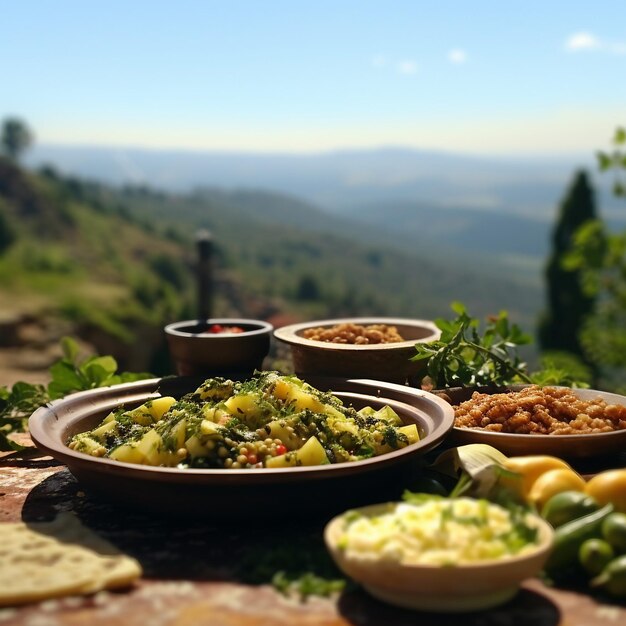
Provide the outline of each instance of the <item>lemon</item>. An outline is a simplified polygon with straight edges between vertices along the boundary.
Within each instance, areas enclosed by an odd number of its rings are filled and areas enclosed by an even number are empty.
[[[528,501],[536,506],[539,511],[548,501],[548,500],[557,494],[566,491],[578,491],[583,492],[586,484],[584,478],[571,468],[561,468],[548,470],[537,478],[532,485],[528,494]]]
[[[611,502],[614,506],[616,511],[626,513],[626,468],[621,469],[607,470],[598,474],[590,479],[587,483],[585,490],[587,494],[591,496],[601,505]]]

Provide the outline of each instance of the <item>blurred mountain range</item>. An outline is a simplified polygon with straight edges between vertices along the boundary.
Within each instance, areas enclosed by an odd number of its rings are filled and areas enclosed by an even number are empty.
[[[556,157],[482,157],[452,153],[395,148],[364,150],[348,150],[310,154],[171,151],[53,145],[39,144],[30,152],[27,163],[34,166],[49,162],[65,173],[119,185],[143,185],[162,190],[184,192],[201,187],[261,189],[289,194],[332,212],[356,215],[364,204],[384,211],[389,203],[414,204],[436,212],[446,209],[486,211],[546,221],[553,221],[556,207],[576,169],[585,168],[592,174],[598,191],[598,199],[607,216],[620,210],[610,191],[607,177],[593,176],[597,169],[593,155],[575,155]]]
[[[50,145],[42,144],[32,149],[27,162],[34,167],[51,164],[63,173],[119,186],[143,187],[175,193],[214,193],[263,192],[267,200],[258,216],[262,220],[277,209],[281,214],[281,223],[290,222],[300,228],[316,228],[323,216],[320,211],[344,222],[340,229],[345,235],[350,229],[345,222],[353,223],[355,234],[365,225],[369,232],[381,232],[381,241],[390,239],[399,247],[417,247],[432,255],[450,257],[459,252],[475,255],[489,265],[496,259],[505,271],[529,271],[529,280],[537,286],[541,280],[540,269],[549,250],[551,229],[559,206],[577,169],[586,168],[595,187],[598,209],[611,224],[624,226],[626,213],[611,193],[611,177],[598,175],[593,155],[550,157],[482,157],[451,153],[393,148],[370,150],[348,150],[315,154],[288,154],[174,151]]]

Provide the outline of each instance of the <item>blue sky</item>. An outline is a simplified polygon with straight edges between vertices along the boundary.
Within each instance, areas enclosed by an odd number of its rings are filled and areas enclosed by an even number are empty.
[[[0,118],[18,114],[32,126],[39,142],[170,148],[305,152],[393,145],[488,154],[557,154],[592,151],[606,146],[616,126],[626,124],[626,1],[464,1],[270,0],[180,0],[168,2],[156,0],[0,0]]]

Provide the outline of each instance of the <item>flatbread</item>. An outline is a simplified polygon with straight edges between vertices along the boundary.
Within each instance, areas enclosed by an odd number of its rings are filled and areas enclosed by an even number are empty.
[[[100,590],[126,587],[142,575],[141,567],[136,560],[123,554],[111,544],[80,523],[76,517],[68,513],[61,513],[53,522],[19,523],[0,523],[0,606],[16,605],[69,595],[94,593]]]

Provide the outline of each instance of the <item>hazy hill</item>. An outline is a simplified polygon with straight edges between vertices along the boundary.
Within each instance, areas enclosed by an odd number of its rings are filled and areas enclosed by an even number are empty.
[[[140,184],[171,191],[188,191],[198,187],[265,189],[298,197],[328,211],[341,212],[364,203],[378,202],[382,205],[389,201],[417,202],[438,208],[482,209],[505,214],[515,214],[551,221],[554,209],[576,168],[585,167],[592,172],[597,171],[593,155],[574,155],[558,157],[481,157],[470,155],[398,148],[386,148],[367,150],[348,150],[310,154],[255,153],[148,150],[119,148],[37,145],[29,157],[29,163],[36,165],[49,162],[65,172],[119,185]],[[608,190],[609,180],[598,177],[602,205],[606,212],[619,207]]]
[[[192,302],[193,284],[186,247],[156,228],[148,228],[118,206],[93,203],[88,199],[88,188],[78,181],[61,179],[51,173],[45,176],[29,174],[0,157],[0,228],[4,244],[0,250],[0,299],[2,303],[2,322],[10,324],[25,317],[32,321],[57,318],[71,322],[75,333],[90,341],[102,351],[117,353],[124,365],[146,369],[150,365],[161,344],[163,323],[188,313]],[[0,333],[0,345],[15,341],[14,333]],[[127,348],[136,342],[132,351]]]
[[[466,302],[473,312],[482,315],[507,307],[516,318],[532,324],[541,302],[541,282],[535,274],[530,278],[524,270],[505,271],[488,255],[468,255],[430,240],[427,235],[399,236],[392,231],[344,217],[333,216],[308,203],[279,194],[257,191],[228,191],[216,189],[175,196],[151,193],[147,190],[128,188],[120,193],[122,201],[145,219],[175,220],[179,227],[208,228],[213,231],[224,263],[238,270],[250,288],[295,303],[304,316],[371,314],[405,315],[419,317],[448,316],[450,301],[457,299]],[[312,278],[319,293],[317,300],[298,297],[302,282]]]
[[[37,174],[25,172],[5,161],[0,161],[0,229],[9,235],[0,238],[0,295],[5,313],[26,311],[35,315],[54,315],[73,322],[76,333],[95,344],[101,352],[117,354],[125,367],[146,368],[163,350],[162,325],[169,320],[195,316],[194,235],[199,228],[211,229],[216,249],[216,315],[266,317],[282,312],[304,319],[349,315],[385,315],[430,318],[450,315],[450,301],[463,300],[474,315],[483,316],[504,308],[527,328],[532,330],[542,298],[540,281],[521,271],[505,271],[488,256],[472,255],[439,244],[424,233],[411,236],[346,216],[332,215],[307,202],[283,194],[249,190],[206,189],[188,193],[156,191],[146,187],[119,187],[61,175],[49,168]]]
[[[550,233],[557,211],[576,169],[586,165],[596,190],[597,203],[603,217],[624,227],[624,209],[609,190],[610,177],[597,175],[593,155],[527,158],[513,157],[499,158],[406,149],[348,150],[315,154],[268,154],[96,148],[38,145],[30,158],[31,163],[53,162],[63,170],[122,185],[147,186],[172,192],[218,202],[226,200],[233,218],[239,210],[242,219],[253,219],[320,232],[325,229],[363,241],[410,253],[417,252],[440,265],[472,266],[487,279],[521,280],[535,289],[541,289],[543,264],[548,253]],[[188,213],[196,220],[198,211],[192,207]]]
[[[384,229],[403,241],[414,241],[437,242],[437,246],[446,246],[459,251],[487,253],[498,256],[505,255],[522,255],[543,261],[549,251],[549,234],[553,223],[533,218],[527,218],[514,214],[508,214],[475,209],[435,208],[427,205],[405,201],[388,201],[383,204],[377,203],[368,203],[354,207],[346,214],[377,229]]]

